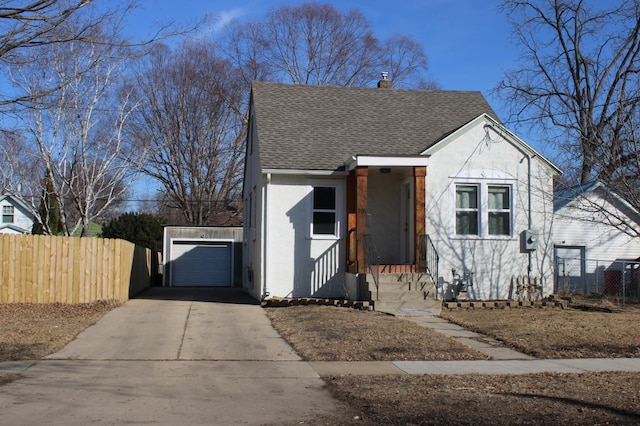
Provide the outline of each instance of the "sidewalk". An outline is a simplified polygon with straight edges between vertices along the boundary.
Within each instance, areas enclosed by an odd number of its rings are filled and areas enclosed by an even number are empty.
[[[492,360],[531,360],[535,359],[534,357],[514,350],[505,346],[502,342],[482,334],[470,331],[458,325],[437,316],[439,313],[432,310],[426,312],[414,310],[412,311],[401,311],[390,313],[393,315],[413,322],[421,326],[428,328],[445,335],[485,355]]]
[[[329,362],[319,361],[309,362],[312,368],[321,376],[362,375],[394,374],[398,375],[407,374],[415,375],[424,374],[450,375],[469,374],[525,374],[545,372],[571,373],[627,371],[632,372],[640,372],[640,358],[630,358],[606,359],[593,358],[591,359],[543,359],[521,360],[486,360],[464,361],[400,361],[358,362]]]

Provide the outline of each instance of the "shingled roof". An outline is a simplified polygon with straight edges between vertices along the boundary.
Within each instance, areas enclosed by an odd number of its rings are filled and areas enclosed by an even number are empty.
[[[496,118],[495,113],[479,91],[409,90],[292,85],[255,81],[252,86],[252,112],[255,117],[262,169],[331,170],[340,170],[346,160],[355,155],[418,155],[447,135],[484,113]]]

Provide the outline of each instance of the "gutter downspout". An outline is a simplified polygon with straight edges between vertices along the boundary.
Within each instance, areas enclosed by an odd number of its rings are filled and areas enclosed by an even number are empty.
[[[268,231],[268,188],[271,182],[271,173],[266,173],[266,181],[263,190],[262,217],[262,278],[263,288],[260,300],[262,301],[270,296],[268,289],[268,257],[267,259]]]
[[[528,164],[527,171],[528,183],[528,229],[531,230],[533,225],[532,210],[532,168],[531,161],[533,157],[505,135],[501,131],[491,124],[485,124],[483,129],[491,129],[504,140],[515,148],[526,157]],[[528,276],[533,270],[533,263],[532,250],[528,250]]]

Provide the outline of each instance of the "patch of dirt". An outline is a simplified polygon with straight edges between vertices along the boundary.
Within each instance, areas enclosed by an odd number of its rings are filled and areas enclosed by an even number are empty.
[[[345,376],[324,378],[335,397],[349,405],[355,414],[350,414],[348,419],[323,419],[325,424],[448,425],[470,425],[487,424],[510,425],[549,425],[604,424],[621,425],[638,424],[640,420],[640,373],[603,373],[570,374],[547,373],[520,375],[480,375],[446,376],[439,375],[399,376]]]
[[[580,303],[577,309],[537,308],[503,309],[461,309],[443,310],[442,317],[469,329],[492,337],[519,351],[541,358],[609,358],[640,357],[640,311],[636,307],[618,308],[611,312],[604,311],[605,305],[593,305],[594,309],[588,309],[584,303]]]
[[[317,361],[379,361],[402,360],[461,360],[486,359],[486,356],[463,345],[441,334],[408,321],[378,312],[326,306],[293,306],[284,308],[266,308],[266,313],[279,333],[296,351],[303,359]]]
[[[116,301],[99,301],[88,304],[0,304],[0,361],[31,360],[40,359],[59,350],[72,340],[82,331],[99,320],[105,313],[118,306]],[[15,379],[19,376],[0,373],[0,385]]]

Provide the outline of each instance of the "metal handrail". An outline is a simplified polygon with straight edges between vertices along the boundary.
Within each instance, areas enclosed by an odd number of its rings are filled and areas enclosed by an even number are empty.
[[[428,234],[420,235],[419,240],[417,262],[418,271],[426,272],[431,278],[436,289],[436,301],[437,299],[437,291],[439,271],[438,270],[439,256],[431,238]]]
[[[380,259],[378,255],[377,250],[372,240],[370,235],[366,234],[364,236],[365,264],[365,271],[369,271],[373,278],[376,289],[376,300],[378,300],[379,292],[379,263]],[[375,268],[373,267],[375,264]]]

